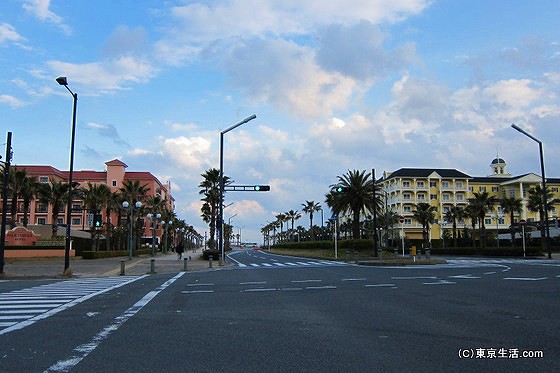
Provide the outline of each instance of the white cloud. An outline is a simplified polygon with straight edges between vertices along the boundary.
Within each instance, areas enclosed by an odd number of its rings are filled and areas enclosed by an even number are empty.
[[[239,87],[250,97],[258,101],[265,101],[287,112],[307,118],[312,118],[331,115],[333,110],[345,108],[354,91],[357,86],[357,82],[336,72],[330,73],[323,70],[315,63],[313,50],[284,40],[256,40],[240,46],[234,49],[225,62],[226,69],[235,85]]]
[[[124,56],[113,59],[83,64],[76,64],[60,61],[48,61],[47,64],[55,76],[67,76],[70,84],[78,84],[83,86],[91,91],[90,93],[105,93],[113,91],[126,89],[127,85],[131,83],[141,83],[146,82],[156,74],[157,68],[146,60],[129,56]]]
[[[21,42],[25,40],[16,30],[13,26],[7,23],[0,23],[0,44],[2,44],[8,42],[12,42],[17,43]]]
[[[205,169],[209,168],[210,148],[211,143],[205,137],[187,137],[181,136],[181,137],[162,139],[162,150],[164,154],[181,167],[193,170],[198,173]]]
[[[13,96],[9,95],[1,94],[0,97],[0,103],[3,103],[8,105],[14,108],[17,108],[25,105],[25,102]]]
[[[71,33],[71,28],[65,24],[63,18],[58,15],[50,10],[50,0],[27,0],[21,5],[25,10],[40,20],[54,24],[61,29],[64,33],[69,34]]]
[[[505,104],[512,107],[516,107],[520,108],[529,106],[543,97],[543,92],[539,89],[533,88],[534,82],[527,79],[511,79],[499,81],[492,85],[485,88],[482,93],[489,99],[501,104]]]

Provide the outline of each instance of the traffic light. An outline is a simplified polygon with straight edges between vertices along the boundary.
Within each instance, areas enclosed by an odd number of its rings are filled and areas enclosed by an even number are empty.
[[[333,188],[333,192],[338,193],[342,193],[347,188],[340,186],[336,186]]]
[[[270,191],[270,186],[268,185],[255,185],[254,188],[255,191]]]
[[[102,216],[103,215],[95,213],[93,217],[93,226],[97,228],[102,226],[103,222],[102,221]]]

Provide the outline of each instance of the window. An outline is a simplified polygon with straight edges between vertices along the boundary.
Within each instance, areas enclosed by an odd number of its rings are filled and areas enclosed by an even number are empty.
[[[425,185],[423,181],[418,181],[417,184],[417,188],[424,188]]]
[[[442,188],[449,188],[450,185],[448,181],[442,181]]]
[[[37,224],[40,225],[45,225],[46,223],[46,218],[38,218],[37,220]]]
[[[469,186],[468,189],[470,192],[474,192],[472,191],[474,190],[472,186]]]
[[[457,194],[456,196],[456,200],[459,201],[464,201],[464,195],[462,194]]]
[[[43,203],[40,203],[36,205],[36,213],[46,213],[47,211],[47,205]]]
[[[430,194],[430,200],[437,200],[437,194]]]
[[[450,210],[450,207],[448,206],[444,206],[443,208],[443,212],[446,213]]]
[[[447,201],[448,201],[452,198],[450,198],[450,194],[448,193],[444,193],[442,196],[442,200]]]
[[[419,193],[417,197],[419,201],[420,200],[425,200],[426,195],[423,193]]]
[[[437,185],[436,181],[430,181],[430,187],[436,187]]]
[[[511,198],[515,197],[515,190],[514,188],[510,188],[509,191],[509,197],[513,197]]]
[[[402,185],[403,185],[404,188],[410,188],[410,182],[408,181],[403,181]]]
[[[80,204],[72,204],[72,211],[73,211],[77,212],[82,211],[82,205]]]
[[[42,183],[47,183],[49,182],[49,178],[45,176],[41,176],[40,178],[39,176],[39,182]]]
[[[552,192],[556,193],[560,190],[558,189],[560,188],[555,187],[551,188],[552,190]]]
[[[459,188],[463,188],[463,182],[461,181],[456,181],[456,187]]]
[[[117,181],[115,180],[112,181],[112,186],[115,187],[117,186]]]
[[[491,225],[492,223],[492,219],[490,218],[486,218],[484,219],[485,225]]]
[[[479,192],[486,192],[486,188],[485,186],[481,186],[477,189],[479,189]]]
[[[405,206],[404,205],[403,210],[405,213],[409,213],[413,211],[412,210],[411,206]]]
[[[405,218],[404,220],[404,224],[407,225],[412,225],[412,219],[410,218]]]
[[[58,219],[57,217],[57,224],[64,224],[64,222],[63,218],[59,217]]]
[[[403,200],[410,200],[411,198],[411,194],[409,193],[404,193],[403,196]]]
[[[492,188],[492,192],[499,192],[499,187],[493,186]]]
[[[77,225],[77,226],[81,225],[81,218],[72,218],[72,225]]]

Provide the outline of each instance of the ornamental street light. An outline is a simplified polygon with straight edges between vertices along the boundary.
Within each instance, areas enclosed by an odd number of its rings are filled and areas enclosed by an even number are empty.
[[[234,125],[220,132],[220,171],[219,180],[220,184],[219,203],[219,207],[218,228],[219,226],[218,244],[222,262],[222,264],[224,260],[223,229],[224,220],[223,222],[223,212],[224,190],[225,186],[224,182],[223,161],[224,135],[228,132],[256,118],[255,113]]]
[[[167,255],[168,251],[168,238],[169,232],[168,232],[173,222],[170,219],[168,222],[162,221],[162,226],[163,224],[165,232],[165,237],[164,250]]]
[[[145,216],[150,220],[152,228],[152,256],[155,256],[156,252],[155,248],[156,246],[156,237],[155,233],[157,222],[157,220],[161,219],[161,214],[157,213],[156,215],[149,213]]]
[[[499,235],[499,227],[500,221],[504,216],[504,215],[498,212],[497,214],[491,214],[491,218],[496,220],[496,236],[497,248],[501,247],[500,246]]]
[[[8,204],[8,197],[7,199],[8,192],[9,176],[10,164],[12,156],[11,142],[12,136],[12,132],[7,132],[6,155],[6,160],[4,166],[4,173],[2,193],[3,198],[2,205],[2,216],[0,232],[0,273],[4,273],[4,259],[6,235],[7,216]],[[16,206],[13,202],[11,206]]]
[[[142,207],[142,203],[138,200],[134,205],[130,205],[128,201],[123,201],[122,206],[125,210],[129,210],[130,214],[129,237],[129,260],[133,259],[132,258],[134,242],[134,228],[133,230],[134,224],[134,211],[135,209],[139,209]]]
[[[68,271],[70,264],[69,258],[70,256],[71,233],[72,213],[73,173],[74,153],[76,118],[77,101],[78,95],[70,90],[66,77],[59,77],[55,79],[59,84],[64,86],[69,91],[73,98],[73,110],[72,119],[71,136],[70,159],[68,183],[69,186],[68,191],[67,212],[66,221],[66,231],[64,272]]]
[[[539,147],[540,162],[542,183],[542,200],[544,215],[545,239],[545,247],[547,251],[549,260],[551,257],[550,234],[548,223],[548,206],[546,181],[543,151],[543,145],[541,141],[514,124],[512,124],[511,127],[538,143]],[[541,228],[541,236],[543,231]],[[543,224],[543,222],[540,223]]]

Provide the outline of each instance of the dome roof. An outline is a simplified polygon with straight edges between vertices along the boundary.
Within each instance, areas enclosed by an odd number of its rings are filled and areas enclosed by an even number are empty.
[[[492,164],[504,164],[506,163],[504,159],[497,157],[498,158],[493,159],[491,163]]]

